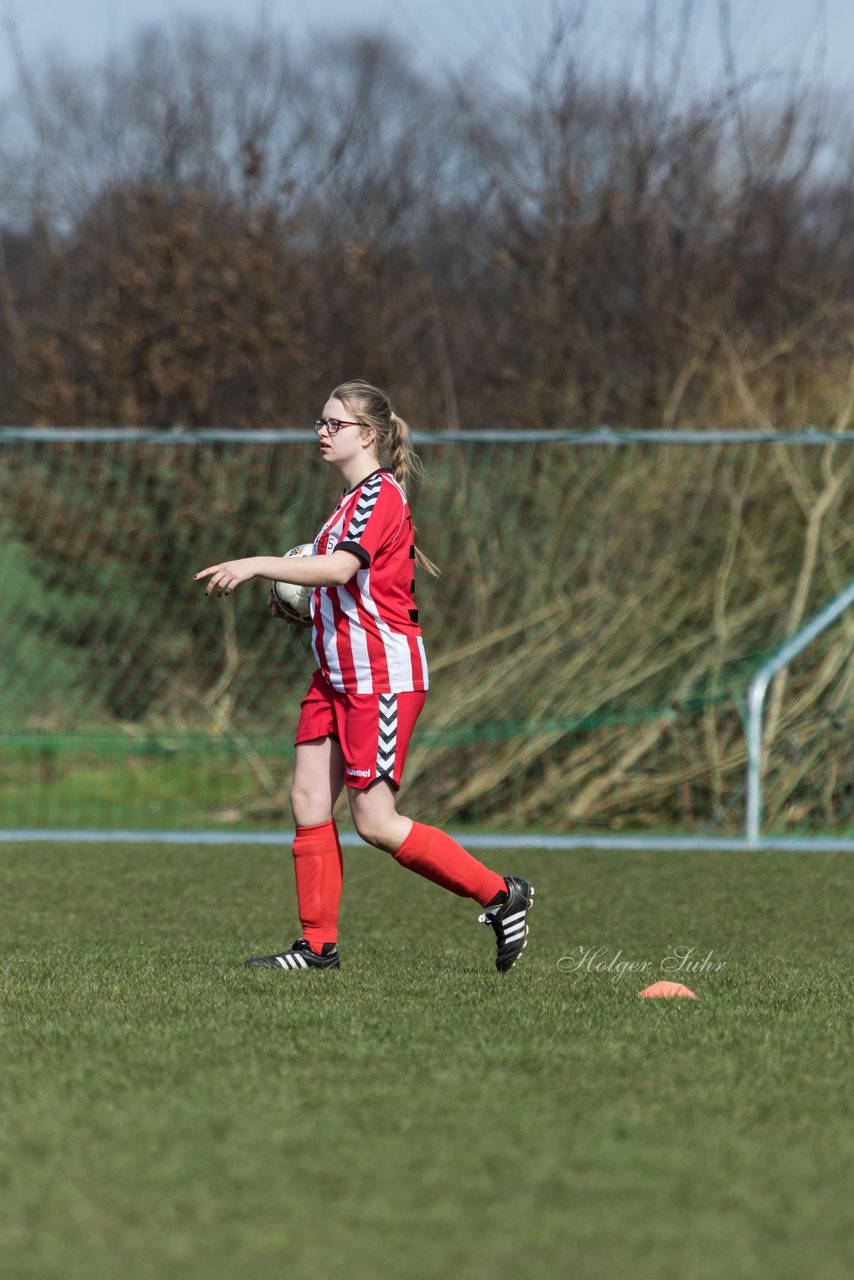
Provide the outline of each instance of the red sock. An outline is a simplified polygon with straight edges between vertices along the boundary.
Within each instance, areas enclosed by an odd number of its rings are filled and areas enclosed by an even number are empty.
[[[451,837],[438,829],[415,822],[405,841],[393,856],[400,864],[460,896],[473,898],[485,906],[496,894],[507,889],[503,878],[478,861]]]
[[[316,953],[320,952],[324,943],[337,941],[338,910],[343,881],[343,860],[335,821],[331,820],[314,826],[297,826],[293,843],[294,864],[299,912],[303,935]]]

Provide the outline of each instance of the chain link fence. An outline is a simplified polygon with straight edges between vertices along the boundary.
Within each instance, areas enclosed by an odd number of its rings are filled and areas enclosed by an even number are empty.
[[[851,523],[854,434],[602,432],[584,433],[425,433],[417,438],[428,478],[412,498],[419,543],[443,571],[436,581],[420,575],[417,594],[431,671],[431,690],[409,755],[401,807],[430,821],[501,831],[739,834],[745,821],[745,692],[762,659],[854,577],[854,527]],[[0,800],[3,828],[264,832],[289,827],[288,792],[293,726],[313,666],[305,632],[277,624],[265,611],[265,585],[255,582],[228,600],[206,600],[191,575],[203,565],[239,555],[278,552],[311,538],[338,495],[309,431],[175,432],[9,429],[0,432],[0,611],[5,667],[0,697]],[[854,829],[852,702],[854,622],[848,615],[797,661],[766,729],[765,829],[786,834],[840,834]]]

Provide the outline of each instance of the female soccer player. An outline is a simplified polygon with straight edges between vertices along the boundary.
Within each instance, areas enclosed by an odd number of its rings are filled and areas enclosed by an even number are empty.
[[[428,687],[427,663],[414,600],[415,564],[436,572],[415,546],[405,487],[407,477],[420,468],[405,422],[395,414],[385,393],[358,379],[335,389],[314,424],[322,460],[340,474],[346,489],[314,541],[314,555],[298,557],[258,556],[223,562],[197,572],[194,580],[207,579],[206,594],[228,595],[254,577],[312,587],[312,647],[318,667],[302,705],[296,736],[296,761],[290,800],[296,829],[293,848],[301,937],[283,953],[246,960],[248,965],[290,970],[339,968],[337,924],[344,866],[332,809],[345,783],[356,832],[368,843],[391,854],[398,863],[458,895],[474,899],[486,909],[478,918],[496,933],[498,971],[510,970],[526,944],[534,887],[522,877],[497,875],[444,832],[397,813],[396,801],[410,738]],[[271,596],[271,612],[279,613]]]

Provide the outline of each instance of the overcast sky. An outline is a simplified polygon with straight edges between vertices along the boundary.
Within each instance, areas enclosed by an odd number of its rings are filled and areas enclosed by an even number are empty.
[[[205,15],[252,28],[265,8],[272,23],[297,36],[313,31],[384,30],[410,43],[424,69],[477,67],[504,83],[512,83],[523,67],[525,55],[543,41],[555,7],[570,13],[580,0],[0,0],[0,11],[14,27],[27,61],[38,61],[45,51],[76,62],[95,62],[130,39],[143,25],[173,25],[184,17]],[[854,94],[854,0],[730,0],[732,42],[740,74],[774,82],[797,70],[806,79],[822,79]],[[593,62],[619,71],[629,50],[635,49],[649,0],[593,0],[587,5],[586,42]],[[695,79],[714,74],[720,67],[718,0],[694,0],[689,64]],[[684,0],[657,0],[662,26],[660,45],[666,51]],[[15,77],[7,39],[0,49],[0,93],[14,91]]]

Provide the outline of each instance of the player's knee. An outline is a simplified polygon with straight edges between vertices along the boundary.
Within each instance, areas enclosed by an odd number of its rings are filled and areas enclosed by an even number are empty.
[[[394,852],[398,846],[399,842],[395,843],[395,834],[392,829],[392,824],[384,820],[381,816],[370,813],[363,813],[355,809],[352,814],[356,830],[361,839],[373,846],[388,852]]]
[[[307,787],[295,782],[290,791],[290,805],[295,824],[299,826],[312,826],[328,821],[331,816],[329,808],[328,798],[317,794]]]

